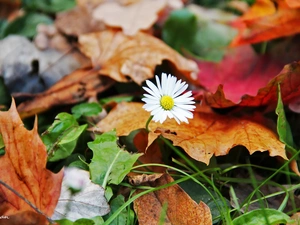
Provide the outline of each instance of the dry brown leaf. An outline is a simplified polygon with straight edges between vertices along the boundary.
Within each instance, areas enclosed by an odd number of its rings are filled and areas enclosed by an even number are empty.
[[[55,207],[57,203],[60,193],[63,171],[55,174],[46,169],[46,163],[47,157],[46,148],[39,136],[37,129],[37,121],[35,121],[34,127],[30,132],[25,128],[18,114],[14,101],[12,101],[11,108],[6,112],[0,112],[0,130],[5,146],[5,155],[0,157],[1,170],[0,179],[32,203],[45,214],[50,217],[53,213]],[[14,220],[18,221],[18,219],[25,217],[33,217],[28,215],[28,211],[36,213],[28,204],[12,192],[2,185],[0,185],[0,215],[7,216],[14,216]],[[31,220],[26,224],[31,224]],[[46,223],[38,223],[41,224],[48,224]],[[34,217],[37,219],[38,215]]]
[[[212,224],[212,219],[209,207],[202,202],[199,205],[189,197],[189,195],[182,190],[176,183],[175,185],[144,195],[140,197],[134,201],[134,209],[137,215],[140,225],[154,225],[158,224],[159,219],[162,212],[162,205],[167,204],[166,216],[163,224],[174,225],[208,225]],[[156,187],[162,186],[174,181],[170,175],[165,174],[157,180],[150,182],[148,182],[149,186]]]
[[[79,36],[79,35],[95,31],[105,30],[105,26],[104,23],[97,21],[93,20],[91,14],[91,10],[87,7],[76,7],[71,10],[59,13],[57,15],[55,22],[56,27],[62,32],[68,35]]]
[[[128,76],[137,83],[140,84],[147,79],[152,78],[156,66],[161,64],[163,60],[167,60],[174,64],[179,71],[188,77],[196,77],[198,72],[197,64],[193,61],[185,58],[160,40],[148,34],[139,32],[135,36],[131,37],[125,35],[120,31],[107,30],[100,32],[88,34],[79,36],[79,42],[81,51],[92,60],[94,67],[99,69],[99,73],[105,75],[109,76],[115,80],[121,82],[128,82]]]
[[[284,144],[279,141],[277,134],[265,126],[257,122],[244,118],[239,118],[219,115],[211,113],[200,113],[195,112],[193,119],[189,120],[190,124],[179,124],[174,120],[168,119],[162,124],[151,121],[149,127],[151,131],[148,137],[148,146],[160,135],[172,141],[175,146],[182,147],[187,154],[197,160],[209,164],[210,158],[214,155],[219,156],[228,154],[229,150],[238,145],[245,146],[251,155],[257,151],[269,151],[270,156],[279,156],[287,160]],[[145,111],[142,107],[143,103],[126,103],[125,102],[117,105],[108,115],[108,116],[97,124],[98,130],[102,132],[109,131],[115,127],[118,136],[127,135],[133,130],[144,128],[146,122],[151,113]]]
[[[62,105],[78,103],[91,97],[95,97],[98,93],[103,91],[110,87],[114,83],[111,79],[99,75],[98,72],[89,68],[85,68],[83,69],[79,69],[68,75],[63,78],[49,89],[42,93],[38,94],[31,100],[26,101],[22,103],[18,106],[18,110],[22,118],[26,118],[45,111],[55,106]]]
[[[115,1],[111,1],[105,2],[101,4],[95,9],[93,13],[93,17],[97,20],[102,21],[108,26],[115,27],[121,27],[125,35],[134,35],[140,30],[147,30],[156,22],[158,18],[158,14],[167,4],[167,0],[140,0],[135,3],[123,5]]]

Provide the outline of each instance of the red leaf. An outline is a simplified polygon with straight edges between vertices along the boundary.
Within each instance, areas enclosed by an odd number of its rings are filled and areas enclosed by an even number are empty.
[[[222,85],[219,86],[217,91],[213,94],[209,93],[205,95],[205,99],[207,104],[213,107],[219,108],[235,106],[247,106],[251,107],[266,106],[268,105],[269,109],[274,108],[277,102],[277,91],[278,83],[282,84],[281,85],[281,90],[283,102],[287,105],[289,103],[298,96],[300,96],[300,62],[295,62],[285,66],[281,72],[275,77],[268,82],[267,85],[261,87],[258,91],[256,95],[249,95],[247,94],[242,97],[240,102],[235,103],[229,100],[226,95],[226,90],[224,90]],[[253,80],[259,79],[258,77],[254,78],[252,77]],[[230,87],[234,90],[235,86]],[[270,72],[274,69],[270,68]],[[260,76],[264,76],[263,72]],[[238,83],[235,85],[239,85]],[[267,73],[265,75],[269,74]]]

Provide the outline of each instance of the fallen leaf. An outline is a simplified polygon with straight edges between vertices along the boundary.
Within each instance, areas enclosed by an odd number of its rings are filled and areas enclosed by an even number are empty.
[[[149,125],[150,131],[148,138],[148,146],[160,135],[172,141],[174,145],[181,147],[188,155],[196,160],[209,164],[210,158],[214,155],[219,156],[228,154],[229,150],[238,145],[245,146],[251,155],[257,151],[269,151],[270,156],[279,156],[287,160],[284,144],[279,141],[276,133],[262,124],[246,118],[239,118],[208,113],[195,112],[194,117],[189,124],[177,124],[175,120],[168,119],[162,124],[151,121]],[[97,125],[97,130],[101,132],[105,132],[115,128],[118,136],[128,135],[133,130],[144,128],[147,120],[151,115],[142,108],[143,104],[139,103],[124,103],[119,104],[101,121]]]
[[[87,34],[79,36],[79,42],[81,51],[92,60],[95,69],[99,68],[99,73],[105,75],[109,76],[113,79],[120,82],[128,82],[130,77],[136,83],[140,84],[147,79],[152,78],[156,66],[161,64],[163,60],[168,60],[183,74],[188,77],[195,77],[198,71],[198,67],[194,61],[186,59],[159,39],[147,34],[139,32],[135,36],[131,37],[125,35],[120,31],[107,30],[100,32]]]
[[[105,191],[100,185],[95,184],[91,182],[89,173],[90,172],[75,168],[73,169],[77,169],[77,176],[82,178],[88,180],[88,181],[80,192],[76,193],[72,195],[67,184],[65,175],[62,184],[61,194],[59,198],[58,203],[55,209],[54,215],[52,217],[53,220],[58,220],[66,218],[72,221],[77,220],[81,218],[91,218],[97,216],[102,216],[108,214],[110,210],[109,206],[104,195]]]
[[[92,14],[91,16],[92,10],[88,7],[78,7],[80,6],[76,7],[71,10],[59,13],[56,17],[55,24],[58,29],[62,32],[68,35],[77,36],[90,32],[103,30],[106,26],[104,24],[98,21],[97,22],[92,19]]]
[[[21,92],[32,93],[37,93],[45,90],[51,87],[51,86],[65,75],[70,73],[80,67],[80,63],[73,56],[75,55],[68,54],[52,49],[41,51],[25,37],[13,35],[15,36],[10,36],[0,41],[0,73],[3,77],[7,86],[11,93]]]
[[[0,130],[5,146],[5,155],[0,157],[1,168],[0,179],[33,204],[46,215],[50,217],[52,214],[57,203],[60,193],[63,171],[55,174],[46,169],[46,163],[47,157],[46,148],[39,136],[37,129],[37,121],[35,121],[34,128],[30,131],[25,129],[16,109],[14,101],[12,101],[11,108],[6,112],[0,112]],[[26,202],[2,185],[0,185],[0,215],[12,216],[18,213],[21,217],[29,211],[36,213]]]
[[[239,30],[239,34],[232,40],[231,45],[234,46],[245,44],[255,43],[270,40],[276,38],[285,36],[289,36],[300,32],[300,28],[298,25],[300,22],[299,12],[300,14],[300,8],[294,8],[299,5],[299,1],[296,5],[293,1],[278,0],[274,1],[270,0],[257,0],[249,10],[249,11],[242,16],[233,23]]]
[[[199,205],[189,197],[189,195],[182,190],[177,184],[158,190],[142,196],[134,201],[134,211],[136,212],[138,219],[140,225],[151,225],[158,224],[160,217],[164,210],[163,205],[166,205],[166,216],[164,220],[163,224],[182,225],[207,225],[212,224],[212,219],[209,207],[202,202],[201,201]],[[174,181],[170,175],[164,174],[163,176],[153,181],[148,182],[148,185],[152,187],[158,187],[170,183]],[[140,190],[135,193],[141,192]]]
[[[93,13],[93,17],[97,20],[102,21],[107,25],[113,27],[122,27],[124,34],[132,36],[136,34],[140,30],[146,30],[150,28],[154,24],[158,18],[158,14],[167,4],[167,0],[141,0],[134,3],[130,4],[123,5],[115,1],[111,1],[105,2],[101,4],[95,9]]]
[[[68,75],[63,78],[49,89],[42,93],[38,94],[37,93],[33,99],[23,102],[18,106],[18,110],[22,118],[26,118],[45,111],[55,106],[68,104],[72,104],[80,102],[94,96],[98,93],[103,91],[110,87],[114,82],[110,79],[106,77],[98,75],[98,72],[89,68],[82,68],[84,69],[79,69]]]
[[[210,93],[216,93],[221,83],[223,92],[227,100],[232,101],[228,103],[226,101],[222,102],[216,102],[210,101],[211,95],[207,94],[208,99],[207,100],[212,107],[225,107],[232,106],[239,103],[244,95],[255,95],[259,89],[265,86],[275,75],[279,73],[283,65],[277,62],[273,61],[269,58],[257,55],[250,45],[229,49],[228,49],[226,54],[222,61],[218,63],[203,61],[199,61],[198,64],[200,71],[198,74],[198,84],[206,88]]]
[[[299,90],[300,82],[300,62],[295,62],[285,66],[279,74],[273,78],[268,81],[267,79],[261,78],[254,79],[249,77],[248,90],[251,90],[251,82],[255,83],[256,88],[261,85],[255,96],[253,89],[251,95],[247,94],[243,95],[238,102],[236,97],[234,102],[227,97],[222,84],[218,86],[218,88],[215,93],[205,93],[205,99],[206,103],[211,106],[217,108],[222,108],[234,106],[246,106],[251,107],[268,106],[269,110],[275,109],[277,101],[277,87],[279,82],[281,85],[282,97],[284,104],[288,104],[300,95],[300,88]],[[265,73],[271,75],[273,70],[276,71],[276,66],[270,66],[272,67],[267,67]],[[238,84],[230,87],[231,91],[235,90],[239,90]],[[259,69],[263,71],[264,65],[260,65],[261,69]],[[241,89],[246,86],[241,85]],[[264,86],[263,84],[264,82],[267,82]],[[241,94],[242,90],[238,92]]]

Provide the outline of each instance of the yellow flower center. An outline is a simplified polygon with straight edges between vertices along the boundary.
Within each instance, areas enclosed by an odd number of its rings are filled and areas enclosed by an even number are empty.
[[[160,104],[164,110],[170,110],[172,109],[174,105],[174,101],[173,98],[167,95],[163,96],[162,96],[160,100]]]

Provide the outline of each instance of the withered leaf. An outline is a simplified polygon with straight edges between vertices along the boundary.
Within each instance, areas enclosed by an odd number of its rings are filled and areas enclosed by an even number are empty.
[[[147,79],[152,78],[156,66],[161,64],[163,60],[168,60],[183,74],[188,77],[196,77],[198,70],[197,64],[193,61],[185,58],[168,46],[162,41],[148,34],[140,32],[130,38],[120,31],[106,30],[105,31],[86,34],[79,36],[79,42],[81,51],[92,60],[93,66],[97,69],[98,67],[100,74],[106,75],[119,82],[128,82],[128,77],[132,79],[136,83],[140,84]]]
[[[5,155],[0,157],[1,170],[0,179],[33,204],[46,215],[50,217],[52,214],[57,203],[60,193],[63,171],[55,174],[46,169],[46,163],[47,157],[46,148],[39,136],[37,129],[37,121],[35,121],[34,128],[29,131],[25,128],[18,114],[14,101],[12,101],[11,108],[6,112],[0,112],[0,130],[5,146]],[[23,218],[31,217],[30,211],[36,213],[26,202],[2,185],[0,185],[0,215],[11,216],[17,221]],[[37,219],[39,215],[35,215],[35,219]],[[45,220],[44,223],[38,223],[41,224],[47,224]],[[31,224],[31,220],[26,224]]]
[[[160,134],[173,142],[174,146],[181,146],[187,154],[197,160],[209,164],[210,158],[214,155],[218,156],[225,155],[234,147],[238,145],[245,146],[251,155],[257,151],[268,151],[271,156],[279,156],[287,160],[284,144],[279,141],[276,133],[262,124],[251,120],[247,118],[241,118],[219,115],[212,113],[207,113],[195,112],[193,119],[189,120],[189,124],[184,123],[179,125],[175,120],[168,119],[162,124],[151,121],[149,127],[151,131],[148,136],[148,147]],[[97,125],[99,131],[105,132],[115,128],[118,136],[127,135],[133,130],[144,128],[146,122],[150,115],[150,113],[144,110],[141,103],[126,103],[124,102],[119,104],[109,113],[107,117],[100,121]]]
[[[105,2],[101,4],[95,9],[93,13],[93,17],[97,20],[102,21],[107,25],[113,27],[121,27],[125,35],[134,35],[140,30],[146,30],[150,28],[154,24],[158,18],[158,13],[167,5],[167,0],[140,0],[131,4],[121,4],[115,1],[111,1]]]
[[[98,72],[92,69],[88,68],[82,68],[84,69],[79,69],[68,75],[63,78],[49,89],[42,93],[34,95],[36,96],[31,100],[25,101],[18,106],[18,110],[22,118],[26,118],[45,111],[55,106],[62,105],[78,103],[91,97],[95,97],[97,93],[101,92],[105,90],[111,86],[114,82],[110,79],[108,77],[100,76]]]
[[[137,215],[140,225],[154,225],[158,224],[162,210],[164,204],[167,204],[166,217],[163,224],[174,225],[208,225],[212,224],[212,219],[209,207],[202,202],[199,205],[194,201],[176,184],[175,185],[156,191],[147,194],[140,197],[134,201],[134,209]],[[157,187],[170,183],[174,181],[170,175],[164,174],[163,176],[153,181],[148,182],[148,186]]]

